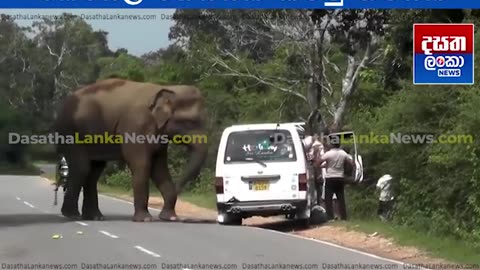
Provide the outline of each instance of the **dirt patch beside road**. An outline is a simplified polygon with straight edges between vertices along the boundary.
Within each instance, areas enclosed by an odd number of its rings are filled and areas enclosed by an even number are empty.
[[[307,229],[298,227],[297,223],[279,218],[260,218],[254,217],[244,221],[244,226],[252,226],[274,230],[292,234],[308,238],[320,240],[387,258],[407,263],[416,264],[447,264],[447,261],[430,257],[427,253],[413,247],[406,247],[397,245],[391,240],[379,234],[371,235],[359,231],[349,230],[342,226],[338,226],[333,223]],[[188,220],[197,220],[211,223],[215,223],[216,217],[216,211],[204,208],[179,200],[176,207],[178,215],[182,218]],[[163,205],[162,199],[158,197],[150,197],[150,207],[154,208],[161,209]],[[123,196],[123,198],[131,201],[131,197]]]

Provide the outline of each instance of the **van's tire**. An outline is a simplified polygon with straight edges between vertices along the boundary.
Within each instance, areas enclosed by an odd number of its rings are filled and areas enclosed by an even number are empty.
[[[311,223],[309,218],[303,218],[301,219],[297,219],[296,222],[297,223],[299,227],[305,228],[309,228]]]
[[[326,213],[326,211],[323,207],[319,205],[316,205],[312,207],[310,214],[310,224],[313,225],[318,225],[326,223],[328,220]]]
[[[226,218],[225,218],[224,222],[219,222],[220,225],[233,226],[241,226],[243,222],[243,219],[240,217],[229,215],[225,215]]]
[[[296,214],[294,213],[289,213],[291,214],[286,214],[285,217],[286,219],[293,220],[296,218]]]

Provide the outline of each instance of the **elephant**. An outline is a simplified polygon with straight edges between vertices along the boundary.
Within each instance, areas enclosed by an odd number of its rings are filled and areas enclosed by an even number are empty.
[[[108,134],[129,134],[151,136],[167,136],[171,138],[176,135],[192,136],[205,133],[206,110],[204,98],[197,87],[189,85],[160,85],[152,83],[131,81],[118,78],[108,78],[79,88],[66,97],[57,114],[53,127],[59,138],[86,138],[86,135],[93,136]],[[178,219],[175,210],[177,198],[187,183],[199,176],[209,150],[206,142],[183,143],[188,149],[189,161],[185,170],[176,185],[172,180],[168,167],[167,158],[168,141],[138,143],[122,141],[114,143],[86,143],[80,139],[72,143],[61,142],[56,144],[57,154],[65,156],[70,166],[70,171],[67,181],[63,204],[61,210],[63,216],[77,220],[105,220],[99,208],[97,183],[108,161],[124,161],[132,172],[132,182],[134,201],[134,212],[132,220],[136,222],[148,222],[154,220],[148,210],[149,190],[149,179],[151,179],[164,198],[164,205],[159,215],[160,220],[173,221]],[[78,208],[79,195],[83,187],[83,202],[81,215]]]

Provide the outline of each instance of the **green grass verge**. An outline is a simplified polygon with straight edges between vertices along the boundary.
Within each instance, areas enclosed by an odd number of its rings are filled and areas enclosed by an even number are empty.
[[[194,204],[201,207],[210,209],[215,210],[216,210],[216,196],[214,192],[210,192],[205,194],[189,193],[182,194],[180,197],[181,200]]]
[[[58,161],[52,160],[54,161],[50,160],[37,160],[33,163],[36,164],[40,164],[38,165],[45,164],[54,164]]]
[[[39,175],[41,174],[41,170],[33,165],[31,163],[30,165],[24,166],[18,166],[4,165],[0,165],[0,174],[5,175],[25,175],[34,176]]]
[[[457,263],[470,264],[474,264],[480,262],[480,249],[476,248],[476,249],[464,242],[447,237],[441,237],[431,236],[423,232],[417,232],[409,228],[397,226],[379,221],[352,220],[345,222],[338,222],[336,226],[343,226],[350,230],[360,231],[370,234],[376,232],[391,239],[397,244],[403,246],[411,246],[419,248],[429,253],[434,257],[441,258]]]

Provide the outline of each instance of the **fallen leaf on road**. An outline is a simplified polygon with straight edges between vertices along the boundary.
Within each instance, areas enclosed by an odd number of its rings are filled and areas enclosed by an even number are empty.
[[[64,237],[58,234],[56,234],[52,236],[52,239],[60,239]]]

